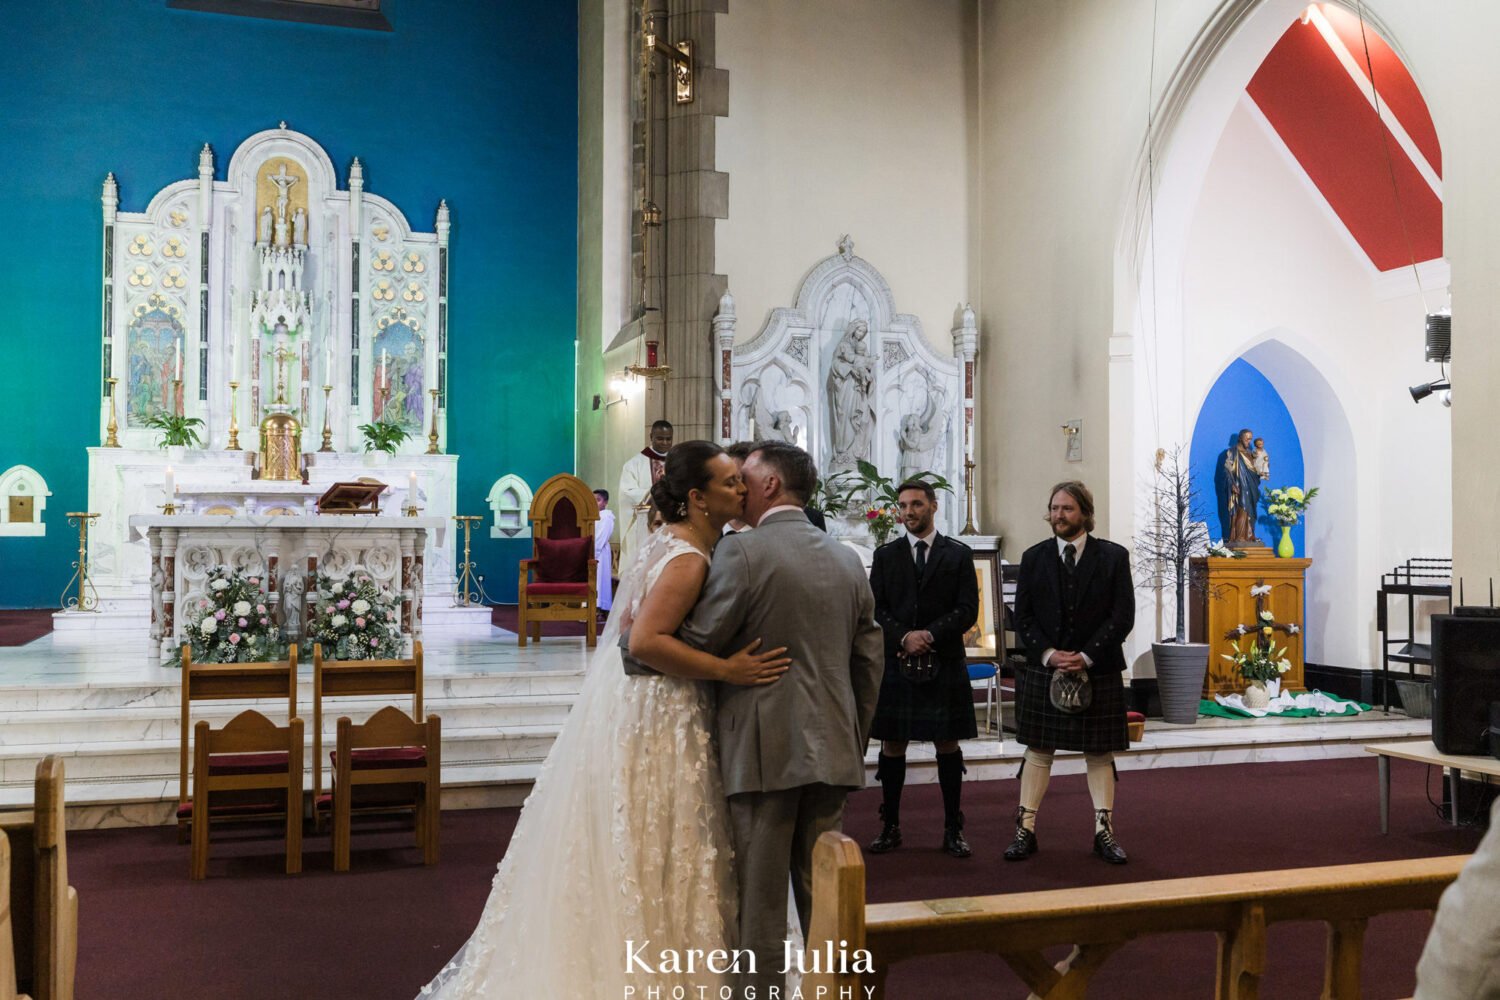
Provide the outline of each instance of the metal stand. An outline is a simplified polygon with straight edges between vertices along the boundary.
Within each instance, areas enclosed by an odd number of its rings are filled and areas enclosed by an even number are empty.
[[[116,448],[120,447],[118,439],[118,424],[115,406],[115,387],[119,380],[113,376],[105,380],[109,387],[108,393],[110,410],[104,447]]]
[[[454,596],[455,606],[468,607],[480,601],[480,595],[474,573],[475,565],[470,559],[471,530],[474,523],[482,520],[482,516],[472,515],[456,515],[452,517],[462,525],[464,537],[463,542],[463,559],[458,567],[459,571],[457,584]]]
[[[978,533],[974,522],[973,497],[973,474],[976,464],[970,457],[965,463],[966,523],[960,534],[965,535],[974,535]]]
[[[441,454],[438,442],[438,400],[439,390],[433,388],[429,391],[431,398],[431,426],[429,436],[429,447],[426,454]]]
[[[89,568],[87,556],[87,539],[91,520],[100,517],[99,513],[81,512],[68,512],[67,517],[70,524],[76,524],[79,531],[79,545],[77,558],[72,564],[74,571],[63,591],[62,604],[65,610],[83,612],[99,612],[98,595],[89,576]],[[69,597],[67,592],[77,580],[77,591],[75,596]]]

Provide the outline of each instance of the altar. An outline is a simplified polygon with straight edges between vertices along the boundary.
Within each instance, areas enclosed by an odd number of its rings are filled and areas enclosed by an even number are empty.
[[[391,581],[408,556],[416,573],[398,581],[410,593],[411,636],[434,624],[489,630],[489,608],[455,598],[458,538],[448,529],[458,508],[458,456],[447,453],[449,209],[438,203],[432,232],[418,232],[392,202],[366,191],[359,158],[347,164],[346,184],[320,144],[282,123],[248,137],[231,155],[223,180],[215,180],[215,154],[206,144],[198,153],[198,175],[158,190],[144,213],[122,212],[113,173],[102,186],[100,445],[89,449],[87,564],[80,605],[54,616],[60,638],[150,629],[153,642],[169,641],[181,632],[169,613],[191,585],[178,561],[163,569],[175,546],[191,545],[193,573],[216,557],[232,568],[253,559],[282,567],[268,582],[277,597],[306,582],[309,557],[334,575],[357,569]],[[318,517],[316,499],[333,483],[361,480],[382,483],[379,517]],[[346,555],[351,551],[382,560],[378,569]]]

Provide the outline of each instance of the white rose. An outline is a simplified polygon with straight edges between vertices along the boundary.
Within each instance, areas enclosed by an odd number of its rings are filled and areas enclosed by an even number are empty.
[[[221,591],[227,588],[229,585],[227,581],[220,579],[215,579],[210,585],[212,590],[217,591]]]
[[[217,628],[217,621],[214,617],[210,616],[202,620],[199,627],[201,632],[205,635],[213,634]]]
[[[337,628],[344,626],[347,622],[347,617],[341,614],[336,614],[331,620],[332,627]]]
[[[234,614],[238,617],[247,617],[250,613],[252,607],[250,603],[246,601],[238,601],[234,606]]]
[[[357,599],[352,604],[352,609],[356,615],[363,615],[370,610],[370,604],[366,601],[362,599]]]

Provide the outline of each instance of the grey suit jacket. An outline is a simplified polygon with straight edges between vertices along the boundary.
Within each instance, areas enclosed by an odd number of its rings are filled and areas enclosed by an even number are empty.
[[[1500,997],[1500,909],[1500,800],[1491,809],[1489,830],[1455,882],[1443,893],[1417,969],[1416,1000],[1483,1000]]]
[[[759,637],[765,650],[786,645],[793,664],[775,684],[754,687],[719,684],[717,730],[726,795],[775,791],[818,783],[857,789],[865,784],[864,754],[884,668],[882,631],[874,620],[872,591],[856,553],[813,526],[801,511],[784,511],[765,518],[753,531],[726,536],[718,543],[702,595],[678,634],[693,645],[720,654],[731,653]]]

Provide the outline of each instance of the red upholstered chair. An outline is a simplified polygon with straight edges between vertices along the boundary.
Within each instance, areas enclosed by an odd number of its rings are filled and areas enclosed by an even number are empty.
[[[388,706],[379,710],[364,724],[355,726],[347,716],[337,719],[336,749],[333,755],[333,848],[335,872],[350,870],[351,815],[354,805],[354,789],[360,786],[394,786],[416,817],[416,841],[423,851],[425,865],[436,865],[439,855],[441,735],[440,718],[429,715],[424,723],[415,722],[398,708]],[[415,797],[405,795],[405,788],[416,788]],[[388,801],[381,808],[395,808]]]
[[[525,648],[528,637],[540,642],[543,621],[579,621],[585,624],[588,647],[597,644],[597,563],[594,557],[594,528],[598,518],[598,508],[591,489],[579,478],[561,473],[547,480],[534,495],[529,515],[532,525],[533,557],[520,562],[518,596],[518,644]]]
[[[179,795],[177,818],[180,842],[186,842],[195,812],[188,785],[192,702],[199,701],[262,699],[285,699],[287,703],[286,721],[296,717],[297,672],[297,646],[291,645],[287,661],[240,663],[196,663],[192,662],[188,643],[181,646],[182,678]],[[284,805],[279,796],[221,795],[214,820],[261,819],[279,815]],[[242,763],[231,757],[222,757],[212,762],[213,769],[228,773],[241,767]],[[247,766],[258,766],[266,760],[260,755],[254,755]],[[299,800],[298,815],[300,823],[301,805]]]
[[[217,815],[211,798],[217,793],[274,790],[284,796],[281,808],[285,816],[286,874],[299,874],[302,868],[303,720],[293,717],[288,726],[278,727],[257,711],[247,710],[236,716],[221,729],[214,730],[206,720],[199,720],[194,729],[193,805],[197,806],[192,824],[191,878],[195,880],[206,878],[211,820]]]
[[[415,643],[412,658],[395,660],[324,660],[322,644],[314,644],[312,762],[314,818],[315,828],[320,831],[333,808],[333,795],[324,793],[323,769],[324,699],[369,696],[409,695],[411,699],[410,719],[423,719],[423,649],[420,641]],[[384,765],[367,759],[370,755],[356,755],[354,767]],[[385,803],[388,809],[410,808],[408,799],[403,803]],[[405,759],[405,754],[386,754],[385,756]],[[374,702],[370,708],[385,707],[379,702]]]

